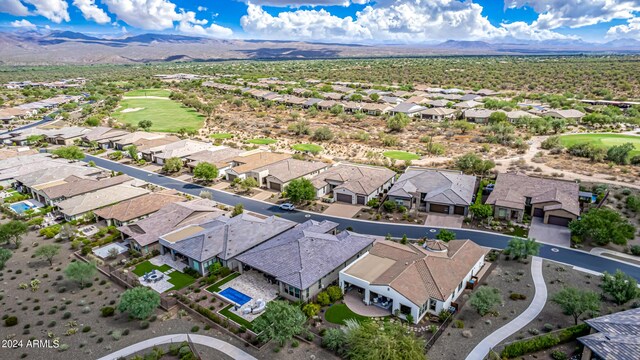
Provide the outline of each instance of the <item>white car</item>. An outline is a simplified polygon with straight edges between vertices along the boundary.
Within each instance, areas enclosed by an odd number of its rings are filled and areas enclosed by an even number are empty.
[[[279,208],[283,210],[292,211],[296,208],[295,207],[293,204],[289,203],[284,203],[280,205],[279,204]]]

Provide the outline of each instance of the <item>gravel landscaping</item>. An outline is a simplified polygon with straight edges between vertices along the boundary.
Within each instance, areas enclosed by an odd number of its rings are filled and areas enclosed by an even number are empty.
[[[582,290],[587,290],[602,293],[602,289],[600,288],[601,280],[599,276],[593,275],[576,270],[571,267],[545,260],[543,263],[543,274],[547,287],[549,299],[556,293],[566,286],[576,287]],[[532,336],[538,333],[542,333],[574,325],[574,320],[572,316],[564,315],[558,305],[548,300],[544,308],[537,318],[526,326],[520,331],[507,338],[501,345]],[[560,349],[570,355],[570,353],[576,350],[577,342],[571,342],[562,346],[531,354],[522,357],[526,359],[551,359],[551,351]],[[603,300],[600,309],[600,315],[605,315],[629,309],[632,307],[633,301],[619,307],[609,300]]]
[[[464,359],[471,350],[487,336],[513,319],[527,308],[531,302],[534,294],[534,289],[532,277],[530,259],[524,262],[508,260],[501,256],[492,272],[481,281],[480,286],[487,285],[499,289],[503,299],[503,305],[497,308],[497,316],[489,314],[481,317],[469,304],[465,304],[448,327],[428,352],[428,359],[434,360]],[[524,295],[526,300],[511,300],[509,297],[511,293]],[[462,320],[464,328],[455,328],[457,320]],[[462,296],[464,302],[470,297],[470,292],[466,291]],[[430,333],[426,333],[426,338],[430,338]]]

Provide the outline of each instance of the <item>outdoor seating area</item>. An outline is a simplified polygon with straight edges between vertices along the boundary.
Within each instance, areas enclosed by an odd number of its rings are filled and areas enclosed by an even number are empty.
[[[379,295],[374,296],[376,297],[372,297],[372,303],[373,305],[381,308],[386,310],[390,310],[392,305],[392,300],[386,297]]]
[[[370,317],[382,317],[391,315],[391,309],[392,303],[388,300],[385,301],[387,302],[386,309],[383,305],[383,299],[378,299],[378,304],[372,303],[371,305],[367,305],[363,300],[363,295],[358,293],[356,290],[352,290],[344,294],[344,302],[350,310],[359,315]]]
[[[141,285],[149,287],[160,293],[161,293],[171,290],[179,290],[194,283],[196,279],[191,276],[186,274],[164,262],[164,257],[158,256],[139,264],[131,271],[138,276],[138,279]]]
[[[256,271],[248,271],[221,286],[221,290],[217,294],[224,297],[237,306],[235,306],[229,310],[248,321],[252,321],[259,316],[264,310],[268,302],[277,298],[278,290],[278,286],[267,281],[262,274]]]
[[[95,234],[99,231],[98,227],[94,225],[88,225],[77,229],[77,232],[81,234],[82,236],[87,237],[93,236]]]

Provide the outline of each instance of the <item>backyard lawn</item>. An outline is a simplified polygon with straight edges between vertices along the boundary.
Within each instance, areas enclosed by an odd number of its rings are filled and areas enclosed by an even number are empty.
[[[640,136],[616,134],[573,134],[571,135],[564,135],[560,137],[560,141],[564,146],[568,147],[577,143],[591,143],[597,146],[607,148],[618,145],[621,145],[625,143],[632,143],[636,149],[630,153],[631,156],[640,155]]]
[[[121,122],[136,125],[142,120],[151,120],[152,124],[151,131],[168,132],[176,132],[182,128],[189,130],[197,130],[201,128],[204,122],[204,117],[193,109],[186,107],[179,103],[168,99],[143,98],[139,99],[126,99],[120,102],[120,107],[114,112],[113,116]]]
[[[234,135],[229,133],[216,133],[210,135],[210,138],[215,139],[228,139],[233,138]]]
[[[273,144],[277,142],[277,140],[270,138],[254,138],[256,139],[252,139],[245,141],[248,143],[260,145],[268,145]]]
[[[150,96],[163,97],[169,97],[170,93],[172,93],[168,90],[162,89],[140,89],[136,90],[133,90],[125,93],[124,96],[127,97]]]
[[[191,276],[176,270],[165,276],[169,278],[168,282],[174,285],[174,287],[168,290],[179,290],[194,283],[196,279]],[[170,266],[165,264],[161,266],[152,265],[148,260],[136,266],[132,272],[138,276],[142,276],[146,273],[154,269],[163,272],[170,270],[171,268]]]
[[[235,305],[230,305],[219,311],[219,313],[223,315],[237,323],[244,326],[249,330],[253,330],[252,326],[252,322],[249,321],[236,314],[229,310]]]
[[[397,160],[415,160],[420,159],[420,156],[414,153],[407,152],[403,151],[387,151],[382,154],[386,157]]]
[[[370,318],[365,316],[359,315],[353,312],[348,308],[346,304],[334,304],[327,309],[325,313],[325,319],[329,322],[336,324],[344,325],[344,320],[350,319],[354,319],[360,322],[369,320]]]
[[[206,290],[213,293],[213,292],[217,292],[221,290],[220,287],[221,286],[230,281],[241,275],[240,273],[233,273],[224,278],[208,287]]]
[[[318,145],[312,144],[297,144],[292,146],[292,149],[298,151],[316,153],[323,151],[323,147]]]

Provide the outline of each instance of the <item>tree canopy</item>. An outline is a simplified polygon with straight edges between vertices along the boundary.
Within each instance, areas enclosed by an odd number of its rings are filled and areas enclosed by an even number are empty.
[[[78,282],[82,289],[86,283],[94,276],[97,270],[96,268],[96,264],[92,262],[75,261],[70,263],[64,271],[66,277],[73,281]]]
[[[294,336],[302,333],[306,330],[305,325],[307,319],[306,316],[299,307],[282,300],[275,300],[267,303],[264,314],[253,321],[253,328],[258,333],[260,338],[265,341],[274,340],[283,347],[287,341],[291,340]]]
[[[183,163],[181,159],[177,157],[173,157],[165,160],[162,168],[164,172],[171,173],[179,172],[182,167]]]
[[[149,317],[160,304],[160,295],[153,289],[143,286],[139,286],[127,290],[122,294],[118,306],[118,310],[122,312],[127,312],[136,319],[143,320]]]
[[[502,298],[498,289],[492,287],[486,286],[482,286],[473,292],[469,300],[470,304],[482,317],[494,309],[494,307],[502,303]]]
[[[577,325],[579,317],[586,313],[590,313],[594,314],[598,312],[600,307],[600,298],[598,294],[594,292],[586,290],[582,290],[572,287],[566,287],[551,297],[551,301],[559,305],[565,315],[569,315],[573,317],[576,325]]]
[[[456,167],[462,171],[466,174],[479,174],[483,175],[495,167],[495,163],[490,160],[483,160],[477,155],[473,153],[468,153],[461,156],[456,159]]]
[[[630,222],[622,217],[620,213],[612,209],[604,208],[592,209],[582,215],[581,219],[570,222],[569,227],[573,236],[576,236],[584,241],[591,240],[600,246],[605,245],[611,242],[618,245],[626,245],[628,240],[634,239],[636,228]]]
[[[34,255],[38,257],[42,257],[46,259],[49,263],[51,265],[52,265],[53,259],[60,251],[60,245],[54,244],[44,244],[46,245],[41,245],[35,250]]]
[[[299,203],[306,200],[308,201],[313,200],[316,196],[316,190],[311,181],[305,178],[300,178],[291,181],[285,188],[285,192],[288,198],[294,203]]]
[[[410,120],[410,119],[406,114],[402,113],[396,113],[396,114],[388,118],[386,124],[388,129],[392,131],[397,131],[395,132],[401,131],[409,124]]]
[[[602,281],[603,279],[602,288],[604,293],[611,296],[616,304],[621,305],[640,296],[640,291],[637,286],[637,282],[634,277],[626,274],[620,270],[618,270],[612,275],[606,272],[603,274]]]
[[[65,146],[52,151],[53,154],[62,158],[70,160],[80,160],[84,159],[85,155],[84,154],[80,148],[76,146]]]
[[[11,258],[13,254],[11,250],[3,248],[0,248],[0,270],[3,270],[7,261]]]
[[[22,221],[16,220],[12,220],[7,223],[0,225],[0,243],[6,243],[8,242],[13,243],[16,248],[20,246],[22,240],[22,236],[28,232],[28,227],[27,223]]]
[[[540,244],[534,239],[525,239],[514,237],[509,241],[507,246],[505,249],[505,254],[512,256],[514,260],[522,258],[526,260],[529,255],[533,256],[537,256],[539,254]]]
[[[210,181],[218,177],[219,172],[216,166],[207,162],[201,162],[196,165],[193,171],[194,178]]]
[[[424,345],[424,341],[405,329],[401,324],[393,322],[387,322],[381,323],[373,321],[362,322],[359,326],[351,328],[347,336],[347,354],[349,359],[354,360],[368,360],[375,359],[398,360],[425,360]]]
[[[142,120],[138,122],[138,126],[139,128],[144,130],[145,131],[149,131],[153,125],[152,121],[147,119],[148,120]]]

